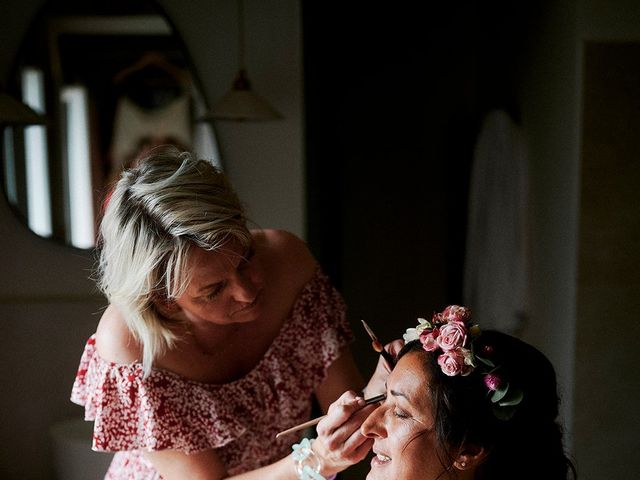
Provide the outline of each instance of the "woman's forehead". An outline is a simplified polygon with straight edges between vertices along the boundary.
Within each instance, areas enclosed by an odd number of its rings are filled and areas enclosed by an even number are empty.
[[[235,240],[226,243],[219,249],[215,251],[206,250],[199,247],[194,247],[191,251],[189,257],[189,266],[192,272],[192,282],[210,282],[216,278],[226,276],[229,271],[235,270],[240,262],[246,257],[247,249],[239,241]]]
[[[405,398],[407,402],[411,403],[417,407],[423,407],[430,404],[428,396],[430,378],[430,374],[425,370],[423,360],[419,352],[410,352],[401,357],[401,358],[387,380],[389,390]]]
[[[189,252],[190,261],[196,266],[204,260],[213,260],[224,263],[235,262],[240,258],[242,258],[247,254],[248,248],[242,244],[241,240],[234,238],[230,238],[219,247],[214,250],[210,250],[194,245],[192,247]]]

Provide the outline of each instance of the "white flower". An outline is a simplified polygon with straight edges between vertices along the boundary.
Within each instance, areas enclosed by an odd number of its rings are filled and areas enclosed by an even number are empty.
[[[405,334],[403,334],[403,337],[405,344],[411,342],[409,341],[418,340],[420,335],[417,330],[416,328],[410,328],[406,330]]]
[[[433,328],[432,324],[430,322],[423,318],[418,318],[419,324],[416,328],[419,334],[423,332],[424,330]]]
[[[403,338],[406,344],[407,343],[414,340],[418,340],[423,331],[429,329],[433,328],[430,322],[423,318],[417,318],[419,324],[415,328],[411,328],[407,329],[405,334],[403,334]]]

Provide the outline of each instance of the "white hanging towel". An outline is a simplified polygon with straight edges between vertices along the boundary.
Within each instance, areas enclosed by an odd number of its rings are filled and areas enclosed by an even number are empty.
[[[494,328],[517,336],[524,326],[523,322],[528,318],[529,282],[529,207],[528,168],[523,135],[520,129],[505,111],[493,110],[486,115],[475,147],[470,184],[467,239],[464,274],[464,303],[472,309],[474,319],[485,329]]]
[[[166,143],[168,138],[175,140],[184,148],[191,148],[192,137],[191,128],[190,97],[186,95],[181,95],[165,106],[151,110],[144,109],[123,95],[118,101],[114,121],[114,130],[111,149],[111,155],[112,169],[117,173],[133,159],[139,151],[140,144],[146,142],[149,146],[155,142],[159,144]]]

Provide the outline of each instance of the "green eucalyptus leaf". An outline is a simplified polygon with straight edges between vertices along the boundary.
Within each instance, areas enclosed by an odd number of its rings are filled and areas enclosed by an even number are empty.
[[[508,395],[501,400],[503,401],[499,401],[499,406],[514,406],[519,404],[522,400],[524,395],[521,389],[515,388],[510,391]]]
[[[494,405],[493,412],[494,414],[499,420],[506,421],[510,420],[514,415],[516,410],[514,406],[502,406]]]
[[[507,382],[506,384],[494,391],[491,397],[491,401],[494,403],[498,403],[499,402],[504,398],[508,391],[509,387],[509,383]]]
[[[495,364],[491,361],[488,359],[483,358],[477,355],[475,355],[475,358],[482,363],[492,368],[495,368]]]

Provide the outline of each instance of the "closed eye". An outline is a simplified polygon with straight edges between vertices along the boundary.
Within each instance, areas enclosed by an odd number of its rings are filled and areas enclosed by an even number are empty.
[[[394,408],[393,411],[393,415],[399,418],[404,419],[410,418],[410,415],[398,408]]]
[[[226,280],[215,285],[211,291],[203,297],[208,300],[212,300],[216,298],[222,291],[226,285]]]

